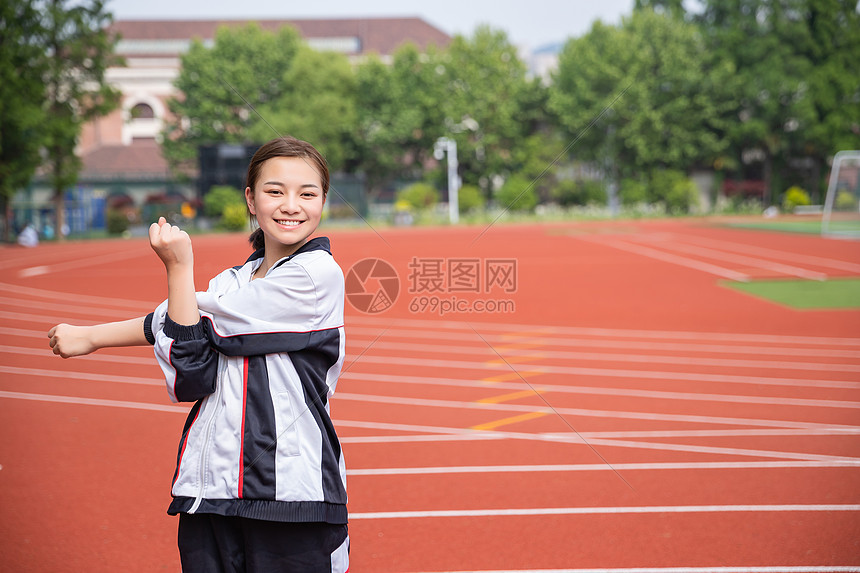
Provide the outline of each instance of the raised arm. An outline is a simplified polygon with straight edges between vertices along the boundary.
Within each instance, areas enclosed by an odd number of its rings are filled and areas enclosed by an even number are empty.
[[[178,324],[188,326],[196,324],[200,319],[196,298],[193,274],[193,254],[190,237],[178,227],[169,225],[162,216],[158,222],[151,225],[149,231],[150,242],[153,249],[164,264],[167,272],[168,294],[168,314],[172,320]]]

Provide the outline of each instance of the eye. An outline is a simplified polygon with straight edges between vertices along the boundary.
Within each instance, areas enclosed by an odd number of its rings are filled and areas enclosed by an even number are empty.
[[[272,188],[265,191],[267,193],[273,195],[278,195],[282,194],[281,190],[276,188]]]

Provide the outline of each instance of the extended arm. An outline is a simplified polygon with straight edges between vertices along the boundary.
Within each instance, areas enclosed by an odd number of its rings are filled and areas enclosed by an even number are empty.
[[[48,333],[49,343],[54,354],[66,358],[88,354],[99,349],[108,347],[141,346],[150,344],[145,337],[144,326],[145,316],[124,321],[87,326],[75,326],[67,324],[60,324],[52,328]]]

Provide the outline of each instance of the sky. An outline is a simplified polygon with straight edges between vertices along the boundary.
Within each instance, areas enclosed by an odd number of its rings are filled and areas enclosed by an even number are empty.
[[[250,19],[257,18],[282,19],[364,17],[392,17],[415,16],[422,18],[450,35],[460,34],[471,35],[477,25],[484,24],[506,31],[512,43],[525,48],[535,49],[584,34],[596,19],[608,24],[619,24],[621,16],[631,14],[634,0],[434,0],[420,2],[405,0],[323,0],[298,2],[286,0],[208,0],[204,2],[181,0],[108,0],[107,5],[116,20],[129,19]]]

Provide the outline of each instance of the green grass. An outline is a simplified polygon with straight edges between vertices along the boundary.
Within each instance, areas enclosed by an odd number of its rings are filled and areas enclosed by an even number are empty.
[[[766,280],[747,282],[723,281],[723,285],[769,301],[796,309],[860,309],[860,278],[841,278],[824,281],[802,280]]]
[[[800,221],[778,221],[764,221],[734,222],[725,224],[729,227],[762,230],[796,233],[817,234],[821,234],[822,223],[821,220]],[[860,222],[856,221],[831,221],[828,228],[829,232],[845,233],[860,234]]]

